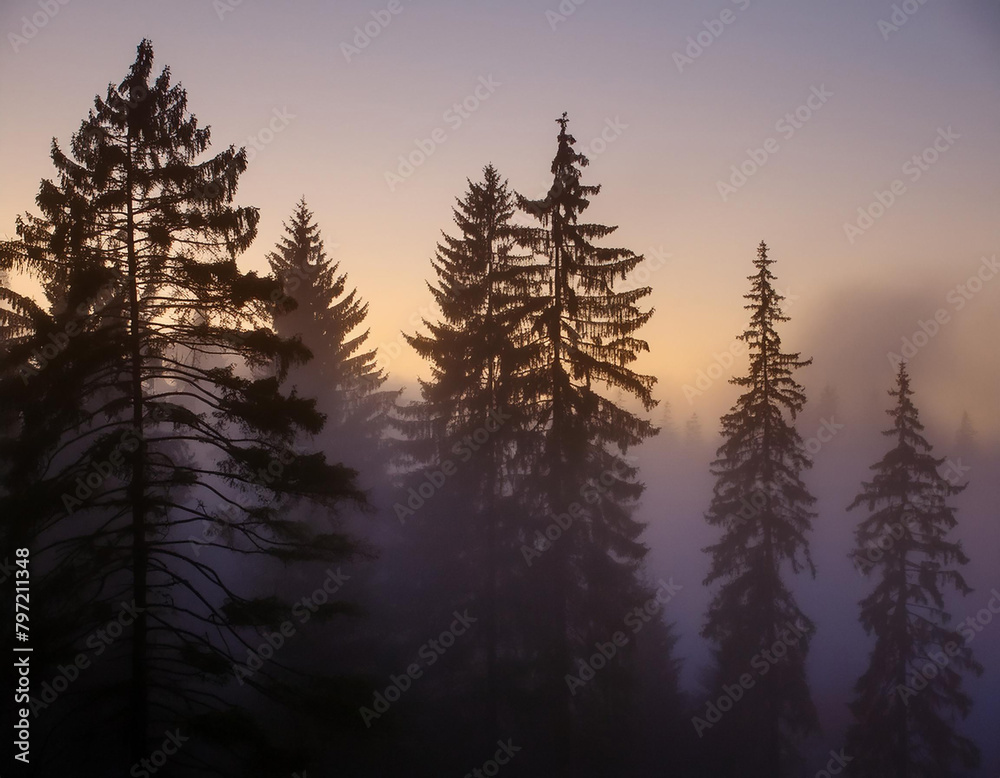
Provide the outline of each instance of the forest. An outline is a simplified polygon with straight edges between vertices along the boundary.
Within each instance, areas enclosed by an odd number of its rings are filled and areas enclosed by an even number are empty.
[[[379,296],[358,287],[323,242],[337,216],[313,213],[307,194],[289,202],[279,243],[259,245],[259,209],[240,200],[240,179],[252,163],[248,149],[214,136],[194,112],[201,107],[143,39],[127,72],[115,74],[74,129],[69,144],[51,143],[52,170],[0,249],[0,507],[9,697],[4,709],[14,774],[44,776],[647,776],[936,778],[979,775],[982,745],[964,728],[986,660],[974,641],[1000,613],[1000,590],[972,589],[962,571],[970,562],[989,564],[991,551],[963,545],[960,532],[979,508],[962,500],[968,484],[996,469],[998,451],[979,444],[968,420],[951,439],[920,420],[930,409],[908,361],[934,333],[891,355],[892,382],[873,377],[870,423],[882,433],[881,450],[839,454],[865,461],[848,506],[816,491],[811,470],[843,426],[833,393],[809,397],[802,381],[814,359],[781,343],[792,316],[784,292],[796,266],[776,242],[745,246],[744,329],[719,373],[734,387],[736,401],[719,419],[677,418],[636,363],[649,351],[650,284],[669,283],[670,266],[639,276],[647,256],[616,246],[616,227],[599,222],[605,196],[564,112],[553,110],[552,135],[533,139],[552,154],[545,193],[523,195],[488,158],[471,167],[431,255],[407,258],[426,265],[426,287],[412,292],[433,310],[401,338],[424,368],[413,392],[396,386],[370,335],[369,315]],[[832,587],[831,564],[860,582],[854,618],[866,637],[843,740],[825,740],[809,653],[834,637],[817,627],[813,597],[804,605],[799,586]],[[706,562],[705,580],[653,574],[642,504],[664,479],[688,491],[709,543],[664,524],[668,544]],[[710,594],[698,634],[711,648],[704,662],[679,652],[675,604],[697,587]],[[829,513],[849,509],[852,550],[832,563],[815,564],[813,532]],[[694,663],[701,693],[682,683],[683,668]],[[241,261],[256,251],[270,272],[249,271]]]

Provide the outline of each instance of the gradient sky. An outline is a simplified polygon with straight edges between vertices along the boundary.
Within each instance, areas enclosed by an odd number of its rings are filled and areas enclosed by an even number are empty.
[[[913,372],[945,423],[954,424],[966,409],[980,429],[1000,430],[995,397],[1000,374],[990,334],[997,332],[1000,280],[989,283],[958,312],[946,296],[1000,248],[996,216],[1000,183],[1000,8],[996,2],[927,0],[897,31],[878,29],[894,12],[889,2],[754,0],[656,3],[585,0],[560,22],[557,2],[415,2],[401,0],[389,24],[348,62],[341,46],[389,3],[176,0],[168,3],[70,0],[15,52],[9,34],[21,34],[24,18],[43,13],[38,2],[4,0],[0,22],[6,41],[0,48],[0,235],[13,235],[15,215],[32,207],[40,179],[53,173],[47,152],[52,135],[65,142],[105,83],[122,78],[143,35],[154,42],[157,68],[167,64],[188,90],[191,110],[212,128],[216,148],[243,143],[268,125],[276,108],[295,116],[256,156],[242,182],[238,200],[261,208],[260,237],[243,261],[260,270],[298,196],[305,194],[334,253],[371,305],[371,329],[395,382],[411,386],[421,367],[408,351],[392,347],[431,298],[423,286],[439,231],[449,228],[452,201],[491,160],[518,190],[533,196],[543,191],[555,142],[555,117],[565,109],[581,146],[591,147],[610,121],[624,127],[587,169],[587,180],[605,186],[590,212],[597,221],[620,225],[616,242],[640,252],[666,251],[672,258],[650,277],[657,314],[645,332],[653,350],[642,366],[661,378],[657,396],[671,400],[679,413],[713,418],[732,399],[723,380],[689,403],[682,392],[743,327],[742,295],[758,241],[770,243],[781,287],[796,295],[786,340],[818,359],[807,380],[815,386],[856,374],[841,391],[870,396],[892,378],[886,355],[940,307],[955,315],[914,359]],[[843,228],[898,178],[907,191],[852,245]],[[771,137],[777,152],[724,203],[717,186]],[[438,128],[446,140],[392,192],[385,175]],[[915,183],[902,168],[949,127],[960,136]],[[675,56],[727,10],[731,24],[681,72]],[[833,94],[791,136],[782,119],[805,102],[814,88]],[[473,94],[482,77],[499,85],[458,127],[450,107]]]
[[[166,64],[188,90],[190,109],[212,128],[216,149],[247,144],[282,110],[295,117],[257,153],[241,183],[238,201],[262,209],[259,239],[242,261],[258,271],[298,198],[305,194],[334,256],[371,306],[370,324],[394,384],[412,386],[423,369],[398,336],[431,304],[424,284],[440,230],[450,230],[453,199],[492,161],[517,191],[536,197],[546,189],[559,113],[569,111],[572,132],[593,158],[584,180],[605,187],[588,212],[595,221],[621,225],[614,242],[649,255],[665,252],[671,257],[649,276],[656,313],[645,333],[652,350],[640,366],[661,378],[655,396],[669,400],[679,421],[696,411],[709,431],[736,395],[723,379],[746,364],[742,358],[690,402],[682,389],[711,368],[746,322],[742,299],[758,241],[768,241],[792,319],[783,331],[787,345],[816,360],[801,376],[812,398],[832,383],[844,404],[879,420],[893,372],[886,356],[943,308],[948,320],[910,361],[923,417],[950,434],[966,410],[983,438],[1000,438],[998,334],[1000,328],[1000,277],[986,281],[959,306],[960,289],[988,257],[1000,256],[1000,3],[983,1],[907,0],[915,13],[896,31],[878,24],[894,14],[889,0],[583,1],[561,21],[558,2],[397,0],[402,11],[349,61],[341,48],[390,3],[356,0],[274,3],[222,0],[68,0],[26,44],[9,41],[41,6],[28,0],[3,0],[0,20],[0,238],[13,236],[15,215],[32,209],[40,178],[53,175],[48,155],[52,135],[65,143],[99,91],[124,75],[143,36],[153,40],[157,70]],[[671,547],[669,527],[653,526],[654,567],[697,583],[705,559]],[[882,446],[870,426],[849,429],[837,458],[860,475]],[[837,591],[835,634],[858,639],[853,606],[861,589],[848,568]],[[899,179],[906,191],[852,244],[843,228]],[[434,132],[445,141],[393,191],[385,175]],[[697,629],[706,593],[681,603],[682,655],[698,655]],[[769,140],[773,155],[724,201],[717,186]],[[676,58],[725,11],[731,23],[692,61],[679,68]],[[941,129],[958,137],[913,181],[911,158],[932,145]],[[484,81],[496,88],[460,124],[449,111]],[[791,134],[783,120],[815,92],[831,95]],[[700,494],[690,496],[691,538],[708,538],[698,516],[711,490],[707,476]],[[830,557],[846,554],[846,524],[817,531],[837,547]],[[859,651],[837,680],[840,703],[865,656]],[[975,577],[981,592],[996,584],[988,564]],[[593,141],[611,125],[621,131],[604,149]],[[652,483],[650,500],[667,500],[662,484]],[[840,643],[817,647],[835,663]],[[819,611],[827,595],[805,593]],[[997,531],[982,541],[997,553]],[[985,710],[975,727],[990,731]],[[856,442],[866,458],[847,453]]]

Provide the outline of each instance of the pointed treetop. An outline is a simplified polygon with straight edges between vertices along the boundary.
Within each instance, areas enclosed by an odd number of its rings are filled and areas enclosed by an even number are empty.
[[[765,242],[762,240],[758,246],[757,257],[755,261],[755,265],[760,268],[766,267],[768,265],[772,264],[774,260],[768,259],[768,253],[769,249]]]
[[[897,373],[897,383],[900,389],[909,391],[909,377],[907,369],[907,364],[905,359],[899,361]]]

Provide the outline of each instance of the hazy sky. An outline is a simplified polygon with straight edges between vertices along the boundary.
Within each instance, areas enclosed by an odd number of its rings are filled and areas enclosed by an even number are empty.
[[[886,353],[916,341],[911,370],[923,415],[941,429],[953,430],[966,409],[982,436],[1000,436],[997,408],[1000,275],[983,258],[1000,257],[1000,4],[994,1],[888,0],[676,0],[672,2],[419,0],[266,3],[261,0],[51,1],[54,15],[30,0],[3,0],[0,18],[0,237],[13,236],[15,215],[33,208],[40,178],[53,175],[48,155],[52,135],[65,143],[99,91],[124,75],[143,36],[154,43],[157,71],[166,64],[188,90],[190,109],[212,128],[216,149],[264,140],[241,183],[238,201],[261,208],[260,237],[242,261],[259,271],[297,199],[305,194],[331,251],[371,306],[371,328],[395,384],[413,385],[422,368],[399,337],[431,302],[424,284],[440,230],[450,230],[453,199],[492,161],[515,189],[533,197],[546,190],[559,113],[569,111],[572,131],[592,160],[584,181],[604,185],[589,214],[595,221],[621,225],[614,242],[647,254],[656,315],[644,333],[653,349],[641,366],[660,377],[656,396],[670,400],[677,420],[697,412],[709,431],[735,395],[723,380],[746,363],[723,356],[746,321],[742,297],[759,240],[770,243],[781,288],[789,294],[786,343],[816,360],[801,376],[814,400],[828,382],[835,385],[843,403],[879,418],[893,374]],[[697,587],[706,560],[671,544],[671,526],[652,527],[655,567]],[[846,453],[855,443],[875,457],[877,433],[849,425],[838,456],[860,476],[868,462]],[[680,605],[684,654],[694,654],[705,592]],[[861,586],[837,587],[838,634],[858,639],[853,606]],[[708,539],[699,519],[711,487],[706,475],[701,493],[685,495],[689,538]],[[850,535],[838,493],[837,522],[816,529],[837,546],[828,556],[841,561]],[[836,680],[841,702],[865,655],[857,650]],[[410,170],[400,170],[400,159],[432,147],[434,152]],[[982,592],[994,584],[988,564],[975,576]],[[672,500],[654,476],[650,500]],[[46,23],[31,39],[24,22],[34,16]],[[704,370],[703,394],[684,393]],[[987,731],[991,714],[982,710],[975,726]],[[817,649],[836,660],[838,642]],[[825,596],[805,594],[822,613]],[[366,44],[357,29],[379,30]],[[733,166],[750,174],[733,179]]]
[[[239,200],[261,208],[260,236],[244,263],[260,269],[297,197],[305,194],[336,257],[371,304],[371,328],[395,381],[411,385],[419,366],[397,335],[431,300],[423,285],[439,230],[449,229],[452,200],[491,160],[518,190],[534,196],[545,187],[559,112],[569,111],[572,131],[593,158],[586,180],[605,186],[590,212],[595,220],[620,225],[616,242],[640,252],[672,255],[650,278],[657,314],[646,331],[653,351],[643,366],[661,378],[657,395],[710,419],[731,399],[722,380],[689,402],[681,389],[725,351],[745,322],[741,299],[757,242],[770,243],[782,287],[795,295],[786,339],[818,359],[807,383],[839,379],[866,397],[890,383],[887,353],[943,307],[950,318],[914,357],[913,372],[935,414],[954,422],[968,408],[978,427],[997,429],[995,342],[1000,281],[989,281],[959,309],[947,296],[1000,249],[996,211],[1000,192],[1000,6],[995,2],[908,1],[904,25],[889,2],[745,0],[726,2],[429,2],[291,2],[176,0],[170,3],[69,0],[50,15],[38,2],[4,0],[0,22],[6,41],[0,48],[0,235],[12,235],[15,215],[32,207],[40,178],[51,175],[49,137],[66,140],[106,82],[121,80],[143,36],[154,42],[157,68],[167,64],[188,90],[191,110],[213,129],[214,146],[246,145],[282,113],[242,181]],[[845,233],[876,200],[876,190],[896,199],[863,233]],[[386,173],[399,174],[400,159],[435,137],[433,154],[390,185]],[[46,23],[32,38],[24,23],[32,17]],[[364,45],[355,28],[379,32]],[[745,166],[751,176],[733,179],[733,167]]]

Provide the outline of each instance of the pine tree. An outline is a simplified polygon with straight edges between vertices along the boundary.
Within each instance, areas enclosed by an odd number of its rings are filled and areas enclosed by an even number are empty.
[[[956,567],[969,561],[959,542],[946,539],[956,525],[955,511],[946,500],[966,487],[952,484],[937,471],[946,460],[935,458],[923,432],[905,363],[900,363],[893,391],[894,407],[887,412],[894,424],[882,433],[895,444],[871,469],[875,474],[848,508],[863,506],[871,513],[857,526],[855,556],[864,555],[879,575],[874,590],[861,601],[861,622],[867,634],[876,636],[868,668],[857,682],[852,709],[856,722],[848,734],[847,752],[852,756],[852,775],[885,778],[915,778],[954,775],[957,770],[977,767],[980,756],[975,744],[955,731],[954,720],[968,716],[972,699],[960,688],[963,672],[982,673],[962,632],[949,627],[950,618],[943,602],[947,587],[967,595],[971,590]]]
[[[554,180],[544,200],[519,199],[520,207],[541,224],[519,230],[519,241],[545,262],[548,286],[534,303],[534,325],[538,346],[527,371],[533,386],[533,429],[539,430],[534,485],[523,492],[537,496],[528,513],[535,523],[525,540],[539,594],[540,624],[551,636],[538,657],[545,677],[552,681],[545,690],[554,707],[548,720],[555,729],[560,769],[579,776],[586,760],[573,758],[574,714],[578,719],[585,699],[601,700],[608,674],[578,695],[568,691],[582,661],[619,626],[623,614],[629,610],[646,549],[639,537],[644,527],[631,516],[644,487],[627,452],[657,432],[652,423],[607,398],[617,389],[637,399],[647,412],[657,404],[650,394],[655,378],[634,372],[630,366],[649,346],[635,334],[653,315],[638,305],[651,291],[648,286],[616,292],[616,280],[623,280],[644,258],[626,249],[601,247],[594,242],[611,235],[617,228],[580,221],[600,187],[581,183],[582,170],[590,162],[577,150],[563,113],[551,172]],[[551,542],[546,534],[556,517],[568,517],[573,526]]]
[[[348,284],[347,273],[339,273],[339,264],[327,256],[321,234],[303,197],[297,205],[290,221],[284,225],[285,233],[268,257],[269,264],[284,293],[276,306],[274,324],[277,333],[284,338],[299,337],[314,356],[312,360],[291,370],[289,380],[306,396],[319,398],[319,407],[327,416],[326,434],[327,450],[338,460],[347,462],[359,470],[368,471],[378,466],[382,437],[388,423],[388,414],[398,393],[379,390],[388,378],[376,365],[376,350],[365,348],[370,332],[363,328],[369,307]],[[294,308],[288,304],[288,298],[294,300]]]
[[[481,635],[485,657],[485,729],[488,743],[499,737],[502,645],[511,643],[510,635],[502,635],[501,611],[510,609],[511,568],[522,563],[512,538],[518,513],[513,508],[518,472],[516,442],[525,425],[522,408],[528,397],[522,367],[530,357],[530,306],[540,289],[541,270],[516,251],[511,227],[515,208],[513,192],[491,164],[484,169],[482,181],[468,183],[468,189],[453,210],[458,236],[445,234],[433,262],[437,282],[428,286],[442,315],[439,321],[424,321],[426,332],[405,336],[407,341],[431,366],[431,379],[420,383],[421,401],[401,411],[400,427],[408,439],[404,446],[406,467],[412,472],[407,482],[418,486],[425,473],[451,463],[457,470],[428,507],[435,517],[419,525],[422,538],[433,546],[433,555],[460,556],[462,561],[450,568],[443,602],[448,606],[471,587],[484,621]],[[414,511],[399,501],[393,508],[400,522],[408,522]],[[508,596],[501,604],[501,587]]]
[[[955,436],[955,450],[958,455],[966,457],[970,460],[976,459],[979,452],[979,448],[978,437],[968,412],[964,411],[962,415],[958,429]]]
[[[664,400],[660,418],[660,436],[667,444],[672,446],[675,442],[677,437],[677,430],[673,415],[673,410],[669,401]]]
[[[795,370],[811,363],[796,353],[783,353],[776,325],[788,321],[781,309],[782,296],[776,291],[766,244],[760,243],[746,309],[751,312],[749,327],[738,337],[749,345],[749,373],[730,380],[745,390],[729,413],[721,418],[723,439],[711,472],[717,479],[706,521],[724,531],[721,540],[705,549],[712,556],[706,585],[722,582],[712,599],[702,634],[716,646],[717,689],[736,682],[748,672],[756,683],[734,707],[720,727],[735,753],[737,775],[779,777],[794,752],[795,736],[814,730],[818,722],[806,680],[805,660],[813,625],[800,609],[783,577],[784,569],[814,571],[806,537],[813,515],[808,508],[814,501],[799,476],[810,464],[793,422],[805,403],[804,391],[792,375]],[[776,644],[788,645],[781,655],[770,653],[766,670],[759,667],[763,652],[771,652]]]
[[[3,492],[3,510],[33,541],[33,576],[62,584],[63,596],[51,609],[82,604],[66,643],[77,646],[126,604],[134,614],[123,637],[108,650],[109,660],[54,706],[71,715],[68,734],[45,751],[49,770],[92,774],[123,773],[179,725],[194,743],[176,754],[172,767],[203,770],[206,758],[240,772],[234,759],[251,757],[259,771],[288,769],[227,685],[267,626],[273,630],[292,607],[250,591],[253,582],[229,579],[249,559],[260,555],[277,563],[342,559],[353,547],[340,533],[318,535],[282,513],[284,495],[311,499],[332,509],[347,499],[361,500],[349,472],[298,446],[299,435],[318,433],[323,419],[310,399],[284,394],[280,385],[288,366],[308,357],[301,345],[284,341],[263,325],[276,284],[239,271],[235,260],[256,235],[257,211],[231,205],[247,153],[232,148],[201,161],[211,136],[187,110],[187,95],[166,69],[151,82],[153,49],[144,39],[125,80],[109,87],[72,138],[69,156],[52,143],[57,182],[43,181],[37,201],[43,215],[18,220],[18,240],[2,246],[0,266],[35,274],[42,282],[51,306],[27,338],[4,350],[2,401],[19,409],[18,430],[3,451],[21,482]],[[288,673],[277,662],[246,680],[251,688],[291,702]],[[51,326],[59,327],[52,359],[38,349]],[[278,376],[253,378],[254,369],[279,364]],[[33,716],[47,706],[33,698]],[[328,687],[315,683],[310,697]]]
[[[696,412],[692,414],[685,422],[684,435],[684,444],[687,449],[698,449],[702,444],[703,439],[701,422]]]

